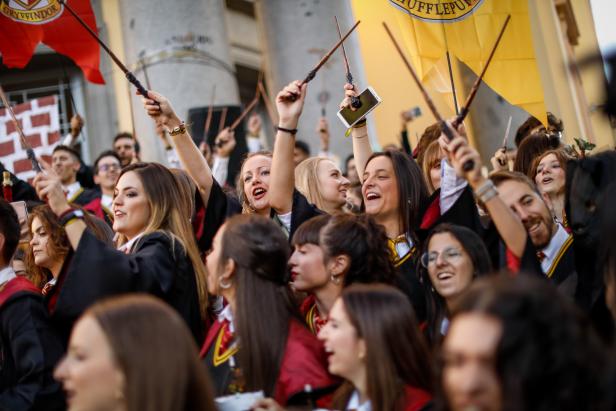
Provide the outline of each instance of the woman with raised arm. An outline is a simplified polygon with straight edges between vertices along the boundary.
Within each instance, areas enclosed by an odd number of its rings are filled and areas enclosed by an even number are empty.
[[[181,164],[183,168],[194,181],[200,195],[201,205],[197,201],[193,225],[199,249],[204,254],[211,246],[212,240],[217,230],[224,222],[227,217],[241,212],[241,207],[236,201],[225,194],[220,184],[216,182],[212,171],[201,151],[195,144],[184,123],[175,112],[169,101],[163,96],[153,91],[148,91],[148,98],[142,98],[145,110],[156,122],[168,130]],[[223,142],[218,152],[229,153],[235,143],[233,133],[226,127],[216,139]]]
[[[277,166],[280,171],[274,172],[274,182],[271,182],[270,170],[273,166],[272,152],[259,151],[248,154],[241,166],[237,187],[239,202],[224,193],[212,176],[212,171],[191,138],[186,128],[173,109],[169,101],[160,94],[150,91],[149,98],[143,100],[145,108],[149,115],[171,130],[170,135],[174,141],[180,160],[199,188],[205,203],[205,214],[201,221],[208,221],[197,232],[200,249],[205,252],[210,248],[214,234],[229,216],[239,213],[254,213],[273,218],[290,237],[303,221],[320,214],[319,210],[307,201],[305,197],[293,188],[294,181],[288,181],[288,176],[282,175],[285,171],[282,163]],[[290,110],[288,103],[279,103],[280,128],[285,129],[283,122],[288,123],[287,126],[297,123],[303,104],[304,96],[292,104]],[[289,133],[278,131],[277,137],[283,134],[283,138],[275,140],[278,145],[283,144],[283,139],[293,139]],[[274,187],[275,206],[270,205],[270,189]],[[221,140],[231,140],[222,135]],[[279,96],[287,93],[283,91]]]
[[[118,238],[116,249],[98,240],[86,226],[83,212],[72,208],[67,202],[58,179],[50,169],[36,175],[34,183],[40,197],[47,199],[49,206],[66,232],[73,253],[73,257],[62,286],[62,292],[55,309],[57,314],[70,318],[77,318],[90,305],[104,297],[131,292],[145,292],[159,297],[175,308],[188,325],[197,343],[202,343],[204,318],[207,304],[207,296],[204,267],[201,261],[189,220],[184,213],[190,200],[181,198],[185,193],[179,189],[177,180],[168,169],[158,163],[135,163],[124,168],[116,185],[113,204],[114,220],[113,228]]]
[[[244,392],[263,391],[266,396],[272,397],[283,406],[293,404],[305,397],[305,388],[308,384],[314,392],[329,387],[333,382],[325,368],[325,355],[319,342],[302,323],[287,279],[288,241],[277,225],[268,218],[255,215],[232,216],[220,229],[215,237],[211,251],[207,257],[208,291],[224,298],[228,304],[210,329],[201,351],[201,355],[212,376],[217,396]]]

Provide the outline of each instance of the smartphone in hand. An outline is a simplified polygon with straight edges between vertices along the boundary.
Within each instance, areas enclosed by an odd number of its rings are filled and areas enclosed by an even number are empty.
[[[382,102],[381,100],[372,87],[368,87],[358,96],[362,104],[359,108],[354,111],[349,107],[340,110],[337,114],[339,118],[347,129],[351,127],[363,119]]]

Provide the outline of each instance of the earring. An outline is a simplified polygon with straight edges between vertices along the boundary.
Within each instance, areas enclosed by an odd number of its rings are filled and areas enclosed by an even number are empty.
[[[336,275],[332,273],[330,276],[330,281],[336,285],[338,285],[340,284],[340,280],[339,275]]]
[[[220,288],[225,289],[227,289],[231,287],[231,286],[230,282],[225,282],[223,278],[221,277],[220,276],[219,283]]]

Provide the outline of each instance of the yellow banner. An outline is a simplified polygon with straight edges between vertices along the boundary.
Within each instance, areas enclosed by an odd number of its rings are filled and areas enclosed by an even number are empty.
[[[383,107],[375,113],[377,122],[387,116],[388,123],[394,121],[395,127],[377,124],[379,133],[386,132],[388,136],[381,136],[381,142],[391,142],[400,124],[397,118],[399,111],[414,105],[422,105],[409,73],[405,70],[381,24],[384,20],[404,45],[414,67],[440,108],[445,106],[444,116],[452,115],[451,95],[441,94],[449,77],[444,60],[448,50],[452,60],[459,59],[477,74],[481,72],[507,15],[511,15],[511,19],[483,81],[510,103],[519,107],[545,122],[546,114],[543,91],[533,46],[527,0],[351,0],[355,18],[362,20],[359,37],[368,80],[384,100]],[[462,83],[454,63],[453,74],[459,97],[467,95],[469,90],[461,90]],[[412,124],[412,128],[431,124],[434,120],[426,109],[424,119]],[[396,99],[395,103],[387,104],[394,113],[378,113],[386,109],[387,99]],[[440,78],[441,87],[433,84],[434,78]],[[461,106],[464,101],[457,101]]]

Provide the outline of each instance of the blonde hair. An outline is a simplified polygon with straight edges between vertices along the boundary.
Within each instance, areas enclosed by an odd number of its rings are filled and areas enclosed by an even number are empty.
[[[170,238],[173,246],[175,241],[179,241],[190,260],[195,272],[197,288],[202,316],[206,313],[208,297],[207,292],[207,279],[204,266],[199,253],[190,220],[190,215],[186,215],[187,205],[192,203],[192,198],[184,198],[188,195],[188,190],[178,182],[178,178],[166,167],[157,163],[136,163],[125,167],[119,178],[131,171],[135,173],[142,183],[150,211],[150,219],[142,233],[147,234],[155,232],[162,232]],[[127,240],[125,236],[118,235],[118,245],[124,244]]]
[[[436,189],[432,183],[430,175],[430,171],[435,164],[441,160],[441,150],[438,141],[434,141],[428,145],[423,154],[422,162],[421,167],[426,181],[429,194],[432,194]]]
[[[329,209],[320,189],[321,183],[318,176],[318,167],[324,160],[333,164],[337,170],[338,168],[335,163],[330,159],[326,157],[311,157],[298,164],[295,169],[295,185],[297,190],[306,197],[307,200],[318,208],[330,214],[340,213],[345,212],[344,208],[345,204],[344,203],[333,209]]]
[[[319,187],[320,185],[318,178],[318,165],[323,161],[332,161],[323,157],[311,157],[300,162],[295,169],[295,186],[299,192],[305,196],[309,203],[311,203],[321,210],[325,210],[325,202],[323,198]]]
[[[240,172],[238,175],[236,185],[237,189],[237,193],[239,201],[242,207],[242,214],[252,214],[256,212],[248,202],[244,190],[243,168],[247,160],[253,157],[258,156],[263,156],[271,160],[273,156],[272,152],[263,150],[247,154],[243,161],[241,165]]]

